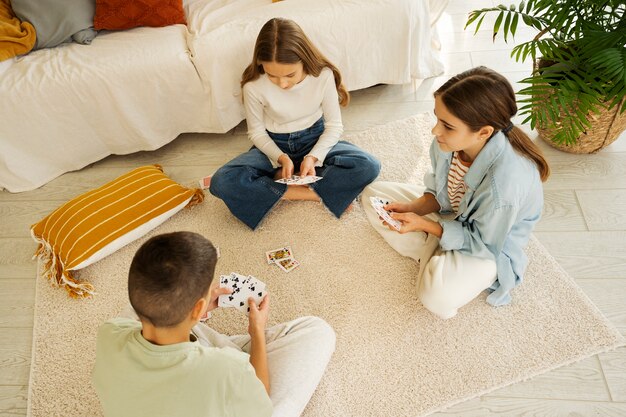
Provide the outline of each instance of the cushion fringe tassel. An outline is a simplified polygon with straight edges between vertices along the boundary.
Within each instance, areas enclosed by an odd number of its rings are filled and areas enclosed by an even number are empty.
[[[188,204],[184,207],[187,208],[191,208],[203,202],[205,197],[205,195],[202,189],[198,188],[193,188],[194,193]]]
[[[88,283],[80,283],[73,275],[73,271],[65,270],[62,260],[56,254],[52,247],[45,240],[35,236],[31,229],[31,234],[34,240],[38,243],[38,247],[33,256],[33,259],[37,258],[40,262],[42,276],[46,278],[56,287],[63,287],[68,293],[71,298],[85,298],[95,295],[94,287]]]

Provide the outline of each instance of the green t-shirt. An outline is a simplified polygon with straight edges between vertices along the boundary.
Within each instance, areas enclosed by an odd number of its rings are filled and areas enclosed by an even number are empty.
[[[198,341],[162,346],[154,345],[141,336],[141,323],[132,319],[116,318],[105,323],[98,329],[96,359],[92,377],[93,383],[107,417],[154,417],[161,416],[165,417],[184,416],[221,417],[272,416],[272,404],[261,381],[256,376],[254,369],[250,363],[248,354],[229,348],[204,347]]]

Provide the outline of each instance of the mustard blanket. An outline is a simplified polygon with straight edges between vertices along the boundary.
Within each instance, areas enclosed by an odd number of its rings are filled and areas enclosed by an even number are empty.
[[[0,0],[0,61],[6,60],[15,56],[27,53],[33,48],[36,40],[36,33],[35,29],[30,23],[19,20],[14,14],[10,4],[10,0]]]

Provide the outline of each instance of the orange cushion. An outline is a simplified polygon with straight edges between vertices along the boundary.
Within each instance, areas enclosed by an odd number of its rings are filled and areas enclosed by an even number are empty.
[[[99,30],[103,29],[110,30],[122,30],[142,26],[159,27],[177,24],[185,24],[186,22],[182,1],[183,0],[96,0],[96,7],[94,19],[94,29]]]
[[[184,207],[191,206],[203,201],[204,195],[202,190],[183,187],[165,175],[157,164],[138,168],[98,188],[83,194],[62,205],[39,222],[31,226],[31,235],[40,244],[35,254],[42,262],[43,275],[51,280],[53,284],[63,287],[74,297],[85,297],[93,294],[93,288],[90,283],[79,282],[74,276],[74,271],[85,267],[101,259],[152,230]]]
[[[23,22],[15,16],[9,0],[0,0],[0,61],[1,61],[23,54],[27,53],[33,49],[36,41],[36,32],[34,27],[28,22]]]

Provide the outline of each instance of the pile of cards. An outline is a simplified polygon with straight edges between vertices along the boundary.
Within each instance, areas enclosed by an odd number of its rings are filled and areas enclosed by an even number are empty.
[[[370,200],[373,207],[378,214],[383,220],[385,222],[392,226],[395,229],[399,231],[401,228],[401,222],[392,218],[389,213],[391,213],[384,209],[384,206],[390,202],[384,201],[380,197],[372,196]]]
[[[291,248],[288,246],[275,249],[266,252],[266,259],[269,264],[275,264],[285,272],[289,272],[297,267],[301,264],[294,258]]]
[[[290,185],[304,185],[313,183],[319,181],[324,177],[314,176],[309,176],[301,177],[297,175],[292,175],[291,178],[282,178],[274,181],[276,182]]]
[[[233,291],[231,294],[221,295],[218,300],[218,306],[226,308],[232,307],[248,315],[249,309],[248,298],[252,297],[258,306],[266,294],[266,285],[255,277],[250,275],[246,276],[233,272],[228,275],[220,275],[220,288],[227,288]]]

